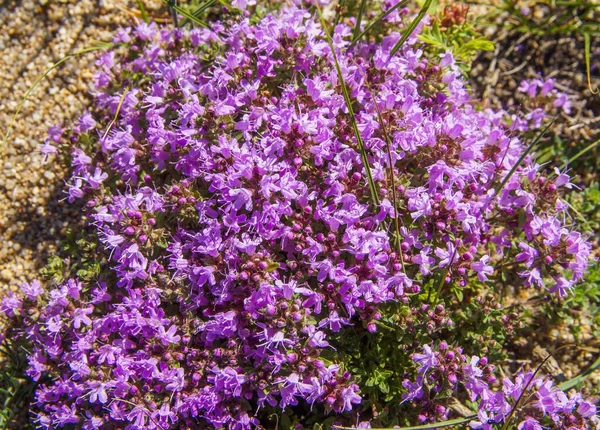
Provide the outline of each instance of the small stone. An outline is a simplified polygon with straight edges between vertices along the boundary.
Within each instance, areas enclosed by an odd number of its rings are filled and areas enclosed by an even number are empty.
[[[1,271],[0,272],[0,278],[5,281],[8,281],[12,279],[12,272],[10,269],[6,268]]]

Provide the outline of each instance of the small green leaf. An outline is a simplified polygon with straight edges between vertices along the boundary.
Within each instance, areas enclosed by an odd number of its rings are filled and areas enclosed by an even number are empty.
[[[486,38],[480,37],[482,38],[477,38],[469,41],[463,45],[461,49],[466,52],[471,51],[494,51],[494,43]]]
[[[431,33],[434,38],[441,43],[444,43],[444,38],[441,32],[437,21],[434,21],[432,26]]]
[[[463,302],[464,298],[464,294],[463,289],[459,287],[455,287],[452,292],[454,292],[453,293],[459,302]]]
[[[447,48],[444,42],[437,39],[437,38],[430,34],[424,34],[426,33],[419,35],[419,40],[427,44],[440,48],[444,50],[447,49]]]
[[[279,269],[280,266],[279,263],[275,262],[270,262],[265,270],[267,272],[272,272],[278,269]]]

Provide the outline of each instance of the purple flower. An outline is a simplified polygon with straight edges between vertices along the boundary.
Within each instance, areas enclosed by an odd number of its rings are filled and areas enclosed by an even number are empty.
[[[433,351],[429,345],[425,345],[423,348],[423,354],[417,353],[413,354],[413,361],[420,365],[418,372],[424,375],[430,369],[438,364],[437,354]]]
[[[526,157],[499,194],[494,192],[528,148],[518,134],[536,127],[569,103],[547,79],[523,82],[519,90],[536,99],[524,102],[524,115],[475,108],[453,54],[430,57],[416,37],[425,20],[398,53],[389,55],[400,36],[407,8],[388,15],[380,38],[364,38],[351,48],[352,26],[342,20],[331,33],[332,48],[314,11],[295,2],[267,11],[254,0],[232,2],[239,13],[208,14],[208,28],[170,29],[143,22],[114,36],[117,47],[102,54],[96,62],[94,104],[74,125],[52,129],[42,150],[46,156],[58,153],[57,142],[71,155],[72,173],[65,188],[69,202],[83,199],[86,245],[93,243],[101,272],[94,280],[70,278],[55,285],[25,284],[20,295],[6,293],[1,306],[13,333],[30,343],[27,374],[41,383],[36,389],[36,425],[49,428],[64,425],[150,429],[190,426],[245,429],[263,425],[264,407],[279,409],[304,402],[345,422],[358,411],[361,398],[356,376],[341,369],[352,363],[354,351],[332,350],[362,339],[372,346],[389,337],[386,327],[394,322],[407,329],[393,350],[402,358],[411,344],[416,369],[391,369],[393,378],[403,380],[403,400],[420,407],[419,422],[447,419],[447,407],[435,403],[450,390],[464,390],[478,407],[480,429],[503,421],[529,381],[523,374],[504,382],[504,391],[493,390],[493,370],[482,357],[467,358],[452,342],[429,345],[427,339],[444,335],[453,323],[453,288],[442,288],[435,306],[425,306],[423,292],[432,287],[434,272],[444,272],[449,286],[468,286],[474,277],[488,284],[497,253],[504,258],[509,275],[519,273],[521,284],[542,286],[550,277],[556,280],[550,290],[563,297],[585,273],[593,247],[566,223],[566,208],[555,195],[570,182],[565,172],[546,179],[532,157]],[[538,380],[529,389],[537,395],[531,416],[546,413],[557,422],[570,412],[579,419],[594,413],[581,397],[566,397]],[[351,123],[332,49],[347,87],[367,156],[365,161]],[[380,395],[369,387],[370,402]],[[379,6],[387,11],[397,0]],[[376,187],[369,190],[369,173]]]
[[[484,255],[478,262],[472,262],[471,267],[476,273],[477,271],[478,278],[482,283],[488,280],[487,276],[494,274],[494,268],[486,263],[491,259],[488,255]]]
[[[22,308],[23,303],[22,299],[17,296],[10,290],[4,298],[3,296],[0,306],[0,311],[5,315],[10,318],[19,315]]]
[[[102,404],[107,403],[108,399],[108,395],[106,390],[111,388],[114,386],[114,382],[105,383],[97,382],[93,382],[89,384],[90,391],[89,392],[90,395],[89,400],[92,404],[98,402]]]
[[[79,329],[83,323],[85,325],[89,325],[93,322],[88,316],[93,312],[94,308],[93,306],[90,306],[86,308],[78,308],[74,310],[73,322],[73,326],[75,329]]]
[[[167,345],[170,343],[176,343],[180,341],[182,336],[176,335],[177,329],[176,325],[172,325],[166,332],[164,326],[160,326],[158,331],[158,335],[157,335],[163,344],[163,345]]]
[[[24,282],[21,286],[22,291],[29,300],[35,300],[43,294],[45,290],[41,287],[41,283],[37,280],[33,280],[30,284]]]

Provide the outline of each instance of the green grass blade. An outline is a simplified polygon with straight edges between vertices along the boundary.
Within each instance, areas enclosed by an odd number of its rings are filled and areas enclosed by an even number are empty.
[[[527,148],[522,154],[518,160],[515,164],[511,169],[504,179],[495,190],[495,195],[498,196],[500,192],[515,172],[518,167],[520,166],[523,161],[533,148],[541,139],[552,125],[554,123],[554,119],[544,129],[534,140]]]
[[[397,198],[397,193],[394,175],[394,170],[393,159],[391,149],[391,143],[392,141],[385,125],[380,109],[374,96],[374,92],[370,85],[367,76],[363,74],[363,77],[373,100],[373,103],[377,113],[379,122],[380,122],[387,148],[387,152],[390,168],[390,178],[392,189],[392,202],[394,209],[394,222],[396,230],[396,240],[398,249],[397,252],[404,270],[404,261],[401,246],[401,236],[399,222],[399,216]]]
[[[600,144],[600,139],[592,143],[572,157],[562,165],[561,169],[566,167],[569,163],[571,163],[592,149]]]
[[[373,202],[376,206],[379,206],[379,199],[375,183],[373,179],[365,148],[356,119],[352,105],[352,102],[346,85],[343,76],[332,41],[328,34],[326,23],[317,2],[317,9],[324,31],[326,39],[330,47],[335,66],[342,91],[351,121],[354,132],[363,164],[366,173],[370,191]]]
[[[405,427],[385,428],[373,428],[373,430],[423,430],[441,428],[463,424],[467,423],[473,419],[477,418],[477,415],[471,415],[471,416],[435,423],[416,426]],[[333,429],[346,430],[354,430],[354,428],[348,427],[342,427],[334,426]]]
[[[589,89],[591,93],[595,95],[599,93],[598,87],[594,90],[591,83],[591,72],[590,49],[590,35],[587,31],[584,34],[584,47],[585,53],[586,71]]]
[[[138,9],[140,10],[141,16],[143,21],[147,23],[149,22],[149,17],[146,10],[144,5],[143,0],[137,0]]]
[[[408,2],[408,0],[403,0],[395,5],[385,12],[381,14],[372,22],[366,27],[364,31],[357,36],[353,37],[353,41],[351,43],[348,48],[349,49],[356,45],[357,42],[371,30],[371,28],[378,24],[382,20],[386,18],[389,15],[395,10],[406,5]]]
[[[106,138],[112,127],[118,118],[121,109],[125,98],[129,91],[129,88],[126,88],[123,93],[120,99],[114,116],[103,135],[102,140]]]
[[[587,226],[588,229],[593,231],[593,228],[585,218],[572,204],[565,200],[562,200],[569,208],[572,212],[574,212],[579,219],[583,224]]]
[[[446,267],[443,273],[441,273],[441,277],[436,288],[436,294],[434,298],[437,301],[439,301],[439,297],[441,293],[445,280],[449,273],[451,268],[452,264],[455,260],[458,247],[456,245],[449,262]],[[431,298],[431,293],[433,289],[433,285],[428,293],[427,302],[429,302]]]
[[[600,356],[591,366],[579,375],[573,378],[558,385],[558,388],[562,390],[562,391],[566,391],[576,386],[591,374],[597,370],[600,366]]]
[[[426,1],[416,18],[413,20],[401,38],[396,44],[390,52],[390,56],[394,56],[414,31],[417,26],[421,21],[424,17],[427,12],[433,1],[434,0],[426,0]]]
[[[210,7],[217,3],[217,0],[209,0],[193,12],[192,11],[192,15],[198,18],[202,13]],[[186,18],[181,22],[181,27],[185,26],[191,22],[191,20],[187,18]]]
[[[168,5],[168,6],[188,20],[193,22],[203,27],[207,27],[207,24],[205,23],[197,17],[190,13],[184,9],[178,6],[171,0],[163,0],[164,3]]]
[[[353,34],[353,40],[357,38],[360,33],[360,28],[362,21],[362,17],[363,17],[367,1],[368,0],[362,0],[359,9],[358,14],[356,18],[356,23]]]
[[[104,43],[102,44],[86,48],[67,55],[55,63],[42,74],[27,91],[18,106],[13,116],[0,146],[0,152],[1,154],[12,130],[12,128],[24,104],[35,89],[44,78],[53,70],[72,57],[99,50],[104,50],[113,46],[113,43]]]
[[[345,6],[346,0],[339,0],[337,8],[338,9],[335,20],[334,21],[334,28],[338,25],[341,19],[343,9]]]

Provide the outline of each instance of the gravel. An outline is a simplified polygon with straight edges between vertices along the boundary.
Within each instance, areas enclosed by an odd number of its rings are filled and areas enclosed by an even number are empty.
[[[0,288],[14,288],[23,281],[30,281],[37,278],[49,255],[55,253],[69,226],[79,223],[82,217],[78,210],[62,202],[65,173],[64,167],[52,162],[45,164],[39,150],[45,138],[46,129],[53,124],[68,123],[79,116],[90,103],[89,91],[94,57],[92,53],[69,59],[45,78],[33,92],[19,114],[4,148],[0,150]],[[135,22],[136,1],[108,0],[25,0],[21,1],[5,0],[0,3],[0,118],[2,137],[7,130],[13,115],[26,92],[39,76],[60,59],[72,52],[110,40],[116,28]],[[147,9],[151,14],[161,7],[161,0],[144,0]]]

